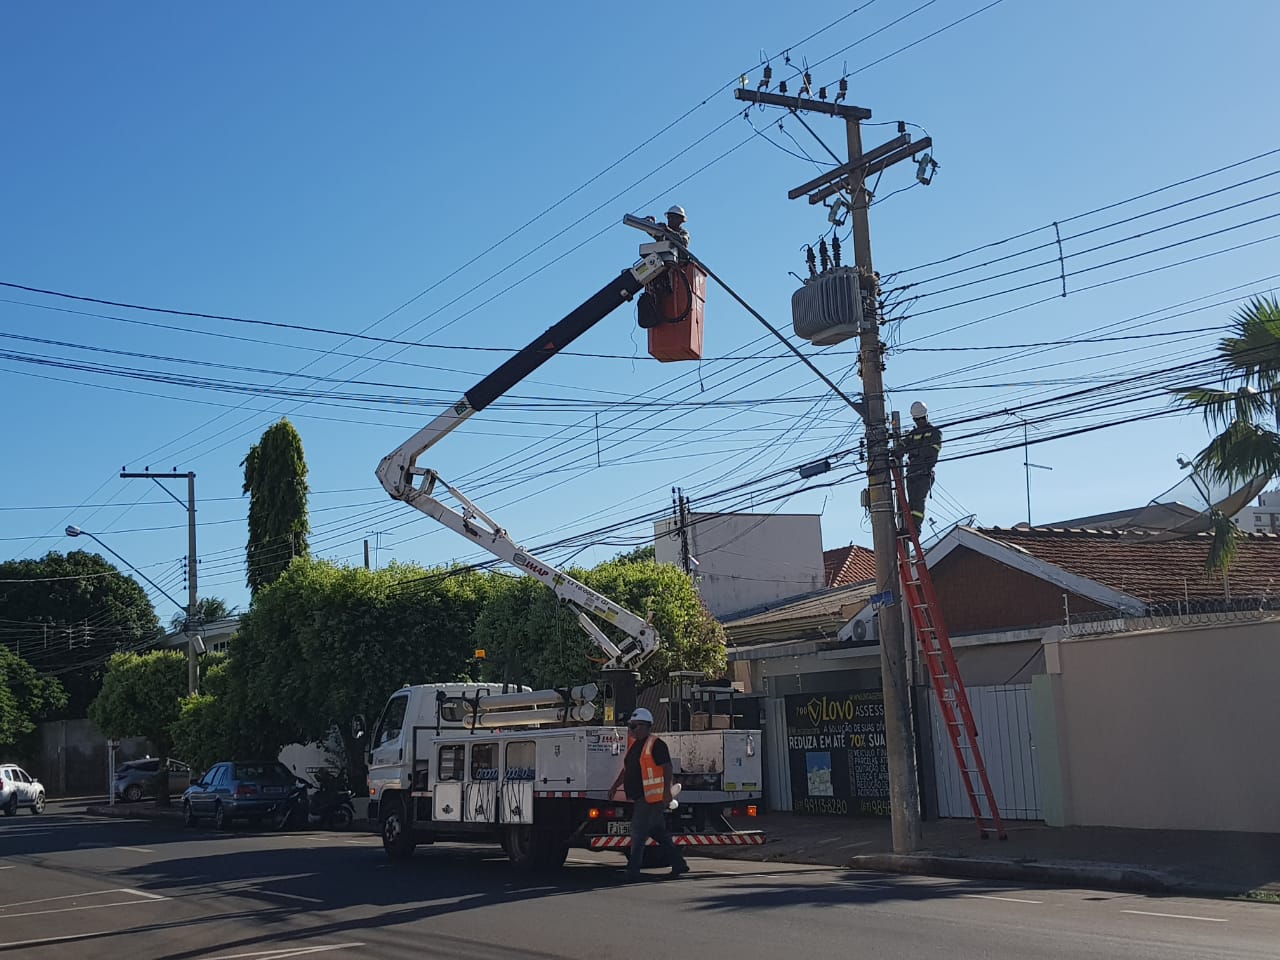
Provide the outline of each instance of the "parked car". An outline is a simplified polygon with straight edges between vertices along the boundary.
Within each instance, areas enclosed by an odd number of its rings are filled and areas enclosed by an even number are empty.
[[[45,805],[45,790],[42,784],[19,767],[12,764],[1,764],[0,769],[0,808],[6,816],[14,816],[20,807],[27,807],[34,815],[43,812]]]
[[[287,799],[298,778],[286,767],[277,761],[228,761],[215,764],[183,793],[183,811],[186,824],[193,827],[201,818],[210,817],[218,829],[225,829],[233,819],[246,819],[253,824],[259,822]]]
[[[154,797],[158,794],[156,780],[162,762],[160,758],[147,757],[122,763],[117,767],[114,788],[116,797],[129,802],[135,802],[146,797]],[[191,771],[189,765],[171,758],[168,762],[169,770],[169,791],[171,795],[183,793],[191,784]]]

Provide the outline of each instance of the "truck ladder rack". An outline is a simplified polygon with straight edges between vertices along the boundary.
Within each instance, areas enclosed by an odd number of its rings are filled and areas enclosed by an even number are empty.
[[[980,835],[984,840],[992,829],[1001,841],[1006,837],[978,741],[978,734],[932,581],[908,504],[900,460],[891,460],[900,523],[896,545],[903,596],[908,606],[915,632]]]

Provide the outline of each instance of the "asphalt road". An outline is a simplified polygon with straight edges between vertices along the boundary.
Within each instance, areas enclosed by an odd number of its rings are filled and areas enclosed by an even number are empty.
[[[678,958],[682,960],[875,958],[1033,960],[1055,958],[1201,960],[1280,957],[1280,907],[1269,904],[1136,896],[1078,890],[995,886],[968,881],[882,876],[823,868],[696,859],[693,873],[678,880],[623,884],[618,855],[574,854],[567,869],[550,877],[525,879],[514,874],[496,850],[450,846],[424,847],[409,863],[389,864],[374,837],[361,833],[271,833],[243,830],[222,834],[146,821],[96,819],[53,806],[45,816],[0,817],[0,956],[158,960],[276,960],[320,954],[366,958],[480,960],[519,958]]]

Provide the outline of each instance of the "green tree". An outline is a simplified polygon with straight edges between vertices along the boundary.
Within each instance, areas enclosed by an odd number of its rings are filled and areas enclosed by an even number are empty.
[[[34,667],[5,647],[0,647],[0,746],[10,746],[35,729],[35,724],[50,714],[66,705],[67,697],[58,679],[39,674]]]
[[[204,623],[225,619],[231,616],[231,609],[225,600],[215,597],[206,597],[199,600],[197,604],[197,618]],[[187,621],[187,614],[182,610],[172,616],[170,623],[171,631],[176,632],[182,631]]]
[[[286,743],[324,741],[335,731],[342,738],[353,783],[362,778],[362,747],[350,737],[349,720],[354,715],[377,716],[390,693],[406,683],[445,682],[465,678],[472,652],[470,641],[473,624],[490,592],[489,576],[464,570],[428,570],[398,563],[374,572],[300,557],[271,584],[260,589],[230,646],[224,713],[234,715],[235,737],[259,751],[276,751]]]
[[[141,586],[99,555],[80,550],[67,553],[50,552],[40,559],[13,560],[0,564],[0,579],[8,581],[0,593],[0,617],[12,626],[7,636],[18,653],[41,671],[58,676],[68,696],[63,715],[82,717],[101,686],[103,665],[115,651],[142,646],[160,635],[160,625],[150,600]]]
[[[243,492],[250,495],[247,550],[247,584],[254,593],[280,576],[294,557],[306,555],[308,551],[307,468],[300,436],[288,419],[281,419],[265,431],[258,443],[252,446],[241,464],[244,469]]]
[[[240,723],[234,697],[230,690],[230,664],[224,654],[211,654],[202,663],[205,671],[200,693],[187,696],[181,700],[177,717],[169,728],[175,754],[190,764],[194,772],[204,772],[217,762],[239,755],[251,755],[254,751],[241,749],[249,738]]]
[[[656,561],[656,552],[655,547],[651,544],[638,547],[632,550],[618,554],[614,559],[615,562],[626,563],[630,563],[652,561]]]
[[[166,650],[141,653],[118,653],[110,660],[100,693],[89,707],[89,717],[107,737],[117,739],[138,736],[146,737],[163,758],[171,757],[173,749],[171,727],[178,718],[182,699],[187,690],[187,667],[185,654]],[[157,793],[157,802],[164,807],[169,803],[166,777]]]
[[[474,645],[486,649],[495,680],[509,679],[539,687],[555,687],[592,678],[603,661],[603,654],[578,626],[575,613],[541,583],[525,577],[501,580],[475,626]],[[662,640],[661,648],[641,668],[641,685],[647,687],[663,681],[674,670],[700,670],[713,677],[724,670],[726,660],[723,628],[706,609],[689,576],[671,565],[621,557],[585,571],[570,571],[574,577],[634,613],[650,617]],[[605,633],[619,640],[625,635],[605,624]]]
[[[1202,414],[1210,428],[1219,431],[1195,458],[1195,467],[1216,483],[1239,484],[1280,473],[1280,305],[1275,298],[1255,298],[1232,317],[1231,334],[1219,341],[1217,352],[1219,384],[1176,388],[1179,404]],[[1214,537],[1207,564],[1212,571],[1228,567],[1235,556],[1237,531],[1231,518],[1217,515],[1212,518]]]
[[[114,655],[109,662],[101,692],[89,707],[89,717],[106,736],[117,739],[138,736],[147,738],[162,756],[169,756],[173,747],[170,727],[178,716],[180,703],[187,691],[187,667],[185,654],[166,650],[143,653],[123,653]]]

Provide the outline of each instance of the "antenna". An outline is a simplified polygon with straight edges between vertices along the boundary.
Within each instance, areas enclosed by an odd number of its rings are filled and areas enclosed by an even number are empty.
[[[1032,518],[1030,469],[1034,468],[1048,471],[1052,471],[1053,467],[1038,464],[1034,464],[1029,461],[1029,422],[1017,413],[1007,409],[1005,413],[1017,419],[1023,424],[1024,432],[1024,467],[1026,478],[1027,523],[1029,528],[1033,526]]]

